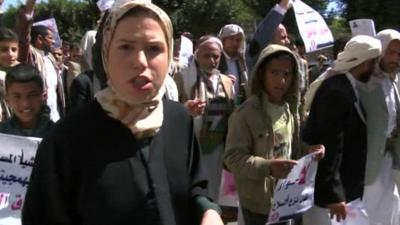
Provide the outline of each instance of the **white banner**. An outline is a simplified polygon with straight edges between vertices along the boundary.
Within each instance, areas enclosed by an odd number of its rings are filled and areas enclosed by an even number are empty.
[[[376,35],[375,25],[373,20],[371,19],[356,19],[358,20],[353,20],[349,21],[350,29],[351,27],[352,36],[361,35],[367,35],[373,37],[377,36]]]
[[[324,48],[329,47],[333,45],[334,41],[332,34],[329,28],[320,14],[309,6],[300,0],[293,1],[293,6],[298,27],[301,36],[305,45],[306,52],[310,52],[318,50]]]
[[[268,225],[281,221],[285,221],[295,217],[295,216],[304,212],[313,206],[315,177],[317,169],[317,162],[313,160],[315,153],[312,153],[301,158],[291,171],[286,179],[279,180],[275,188],[273,204],[269,213]]]
[[[21,211],[26,192],[36,153],[37,148],[41,140],[40,138],[34,138],[17,136],[2,134],[0,132],[0,141],[1,145],[0,152],[0,225],[21,225]]]
[[[187,65],[189,64],[189,60],[193,55],[193,42],[188,38],[183,35],[182,34],[180,41],[180,47],[179,62],[184,64]]]

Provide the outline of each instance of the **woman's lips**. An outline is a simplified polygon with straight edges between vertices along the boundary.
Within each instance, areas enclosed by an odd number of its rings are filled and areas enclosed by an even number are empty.
[[[138,90],[147,90],[152,88],[152,84],[150,80],[150,79],[145,76],[139,76],[130,80],[130,82],[133,87],[134,88]]]

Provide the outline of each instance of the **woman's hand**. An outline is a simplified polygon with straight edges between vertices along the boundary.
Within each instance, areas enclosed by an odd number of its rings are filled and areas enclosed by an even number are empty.
[[[288,160],[276,159],[272,159],[274,160],[270,160],[270,168],[271,176],[279,179],[283,179],[287,177],[291,170],[292,170],[293,166],[297,164],[297,162],[293,160]]]
[[[188,110],[190,114],[194,117],[198,116],[204,113],[205,105],[206,107],[206,102],[202,100],[198,99],[193,99],[195,100],[189,100],[184,103],[184,105]]]
[[[318,161],[322,159],[324,157],[325,153],[325,149],[324,145],[311,145],[313,146],[309,146],[307,150],[308,153],[317,153],[314,158],[314,160]]]
[[[202,218],[201,225],[222,225],[224,224],[220,216],[217,211],[210,209],[204,213]]]

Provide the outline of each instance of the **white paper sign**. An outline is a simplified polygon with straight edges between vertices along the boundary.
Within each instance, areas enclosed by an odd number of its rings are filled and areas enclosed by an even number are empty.
[[[47,27],[52,31],[54,40],[55,41],[54,46],[54,47],[58,48],[61,47],[61,40],[57,26],[56,21],[54,18],[51,18],[33,23],[33,26],[42,25]]]
[[[192,41],[188,38],[182,35],[181,37],[180,50],[179,59],[180,63],[182,63],[186,65],[190,64],[189,63],[190,58],[193,56],[193,45]]]
[[[300,0],[293,1],[293,7],[299,31],[303,41],[305,45],[306,52],[310,52],[318,50],[324,48],[329,47],[333,45],[334,41],[332,34],[329,28],[321,15],[316,11],[306,4]]]
[[[40,138],[34,138],[17,136],[2,134],[0,132],[0,141],[1,145],[0,150],[0,225],[21,225],[21,211],[26,192],[36,153],[37,148],[41,140]]]
[[[113,0],[99,0],[98,2],[97,0],[97,5],[100,11],[103,12],[111,8],[113,5],[115,1]]]
[[[291,171],[286,179],[279,180],[275,188],[273,205],[269,214],[268,224],[284,221],[295,217],[295,216],[304,212],[313,206],[315,177],[317,169],[317,162],[313,160],[315,153],[312,153],[301,158]]]
[[[347,211],[346,219],[339,222],[336,221],[336,218],[332,219],[331,222],[332,225],[370,225],[366,211],[362,202],[360,199],[358,199],[351,202],[346,205],[346,213]]]
[[[353,20],[349,21],[350,29],[351,27],[352,36],[361,35],[367,35],[373,37],[375,37],[376,36],[375,25],[373,20],[371,19],[356,19],[358,20]]]

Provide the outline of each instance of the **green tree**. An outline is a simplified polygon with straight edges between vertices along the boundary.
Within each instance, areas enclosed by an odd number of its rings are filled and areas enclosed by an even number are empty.
[[[91,3],[91,1],[77,1],[55,0],[50,0],[47,2],[42,2],[36,5],[35,10],[34,22],[44,20],[50,18],[55,18],[62,40],[67,40],[71,42],[79,42],[82,35],[88,30],[93,29],[100,14],[95,4]],[[19,7],[12,7],[4,14],[4,24],[8,27],[14,27],[15,23],[15,20]]]
[[[374,0],[338,0],[344,7],[343,13],[343,17],[347,19],[347,21],[354,19],[369,18],[374,20],[377,31],[388,28],[399,28],[398,18],[400,18],[400,2],[397,0],[382,0],[378,1]]]

